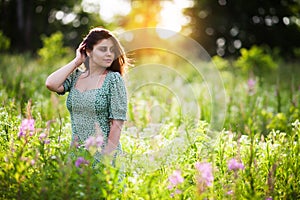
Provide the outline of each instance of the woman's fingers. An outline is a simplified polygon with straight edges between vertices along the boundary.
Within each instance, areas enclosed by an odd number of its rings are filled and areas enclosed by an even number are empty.
[[[85,50],[85,43],[81,42],[78,48],[77,47],[77,51],[82,52]]]
[[[76,50],[76,58],[80,64],[84,62],[86,58],[86,55],[85,50],[86,44],[83,42],[81,42]]]

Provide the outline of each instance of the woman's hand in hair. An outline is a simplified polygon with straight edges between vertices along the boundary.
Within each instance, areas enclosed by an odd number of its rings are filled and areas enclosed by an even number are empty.
[[[78,66],[82,64],[85,60],[87,56],[86,51],[86,46],[85,48],[86,44],[83,42],[81,42],[79,46],[76,50],[76,55],[75,62],[77,66],[78,64]]]

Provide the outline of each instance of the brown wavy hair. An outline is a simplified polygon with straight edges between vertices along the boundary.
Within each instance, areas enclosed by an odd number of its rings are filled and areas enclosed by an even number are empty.
[[[93,50],[94,45],[95,45],[99,42],[104,39],[111,39],[113,42],[115,46],[114,50],[115,56],[114,60],[109,68],[111,71],[118,72],[123,76],[124,75],[128,65],[129,65],[129,61],[126,55],[123,47],[119,41],[114,35],[113,33],[108,30],[103,28],[98,27],[90,30],[87,36],[83,39],[83,43],[87,44],[85,45],[86,49],[91,50]],[[87,62],[85,62],[85,66],[87,71],[89,71],[89,66]]]

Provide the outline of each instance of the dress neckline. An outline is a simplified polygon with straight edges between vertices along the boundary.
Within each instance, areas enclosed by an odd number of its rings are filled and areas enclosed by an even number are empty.
[[[89,91],[94,91],[101,90],[106,82],[107,80],[108,75],[110,72],[110,70],[108,70],[105,77],[103,82],[101,86],[102,87],[90,89],[83,91],[82,91],[77,88],[76,89],[76,84],[78,80],[78,79],[83,72],[78,75],[75,80],[74,83],[73,87],[75,91],[76,91],[81,94],[91,92]]]

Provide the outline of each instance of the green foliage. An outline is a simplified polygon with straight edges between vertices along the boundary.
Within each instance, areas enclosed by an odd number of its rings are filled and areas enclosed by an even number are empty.
[[[103,26],[104,24],[100,18],[98,12],[86,12],[81,3],[81,0],[69,0],[41,1],[29,1],[21,0],[19,1],[0,1],[1,15],[2,23],[0,24],[0,28],[11,41],[11,50],[14,52],[29,52],[35,54],[37,50],[41,47],[41,41],[40,39],[42,34],[50,35],[58,30],[60,30],[65,36],[64,41],[67,46],[74,48],[82,41],[82,35],[86,34],[91,26]],[[63,17],[58,19],[54,16],[59,12],[63,12]],[[74,17],[70,22],[69,18],[70,14]],[[97,3],[91,5],[97,5]]]
[[[299,26],[291,21],[287,27],[284,23],[280,22],[284,16],[290,16],[291,19],[298,19],[300,7],[299,1],[286,1],[284,5],[280,3],[274,4],[273,1],[268,0],[264,1],[235,1],[230,3],[226,2],[204,0],[202,1],[194,1],[193,6],[185,9],[184,13],[190,17],[191,23],[185,27],[188,30],[192,30],[190,36],[202,45],[208,51],[210,55],[223,54],[226,56],[238,56],[239,49],[235,47],[236,41],[241,41],[241,48],[248,48],[256,44],[265,44],[271,47],[278,47],[280,50],[280,54],[286,57],[293,57],[293,47],[300,47],[299,32]],[[224,45],[220,46],[218,40],[218,39],[222,38],[226,39]],[[269,17],[273,17],[280,20],[275,22]],[[259,7],[261,11],[257,11]],[[226,23],[230,20],[230,24]],[[269,21],[263,19],[270,19]]]
[[[0,29],[0,51],[7,50],[10,48],[10,39],[4,35],[2,31]]]
[[[221,131],[215,141],[207,136],[207,123],[203,122],[196,124],[189,120],[182,120],[181,126],[177,127],[170,121],[154,126],[149,124],[147,131],[157,136],[153,139],[145,138],[141,144],[141,138],[135,137],[131,127],[125,128],[122,142],[126,153],[122,160],[126,170],[126,175],[121,182],[119,178],[119,168],[113,167],[108,163],[92,165],[93,159],[85,150],[81,151],[69,146],[70,139],[69,128],[64,127],[65,131],[61,133],[58,122],[45,122],[36,120],[34,133],[27,132],[23,137],[18,137],[20,118],[9,119],[15,122],[6,132],[1,129],[0,176],[0,191],[2,199],[39,199],[43,197],[50,199],[130,199],[169,199],[171,195],[179,199],[200,199],[207,197],[214,199],[245,199],[254,198],[265,199],[269,197],[277,199],[299,199],[299,161],[300,145],[299,141],[300,127],[299,119],[291,124],[292,129],[289,134],[278,131],[273,131],[265,138],[260,138],[259,134],[241,136],[229,131]],[[203,188],[199,185],[197,177],[198,173],[194,165],[198,162],[207,162],[212,164],[214,181],[212,186]],[[181,171],[184,181],[172,189],[168,189],[170,182],[169,176],[176,170]],[[239,160],[244,165],[243,169],[233,171],[228,168],[228,161],[233,158]],[[78,157],[82,157],[89,162],[78,167],[74,164]],[[1,112],[0,117],[6,121],[7,112]],[[33,112],[32,114],[33,119],[37,117]]]
[[[287,129],[287,119],[284,113],[278,113],[273,117],[272,118],[270,122],[267,126],[267,128],[271,130],[275,130],[286,131]]]
[[[300,56],[300,48],[295,48],[294,47],[293,52],[296,58],[299,58]]]
[[[61,60],[71,51],[66,47],[64,47],[63,42],[63,35],[61,32],[58,32],[54,33],[50,36],[49,37],[43,36],[41,38],[43,42],[43,46],[42,48],[38,50],[38,55],[40,56],[42,64],[52,65],[59,60]]]
[[[264,75],[277,68],[277,64],[274,61],[270,55],[265,53],[263,48],[257,46],[253,46],[248,50],[244,48],[243,47],[240,51],[241,55],[237,60],[235,64],[243,70],[248,72],[253,73],[257,76],[261,77]]]
[[[182,108],[170,91],[157,85],[137,90],[130,96],[128,119],[123,130],[121,141],[124,154],[119,158],[124,168],[113,167],[107,162],[93,164],[94,160],[88,152],[70,147],[71,134],[70,119],[64,103],[65,98],[49,92],[42,86],[47,76],[53,69],[40,67],[39,63],[27,55],[1,55],[1,68],[0,106],[0,199],[172,199],[255,199],[265,199],[269,197],[276,199],[299,199],[300,147],[299,90],[290,91],[291,83],[288,76],[279,77],[284,81],[275,84],[271,82],[262,86],[255,83],[249,87],[247,78],[239,74],[230,76],[230,68],[220,71],[223,77],[228,99],[228,107],[223,131],[210,130],[209,124],[210,116],[209,110],[210,102],[205,91],[206,83],[195,78],[188,81],[178,81],[172,73],[170,78],[175,88],[180,88],[187,84],[198,89],[193,92],[202,108],[201,120],[197,120],[180,112]],[[199,181],[199,173],[195,166],[197,162],[209,162],[212,166],[214,179],[211,186],[204,186]],[[35,120],[35,129],[33,133],[28,132],[23,138],[18,136],[22,120],[30,117]],[[170,189],[170,177],[176,170],[180,170],[183,182]],[[235,171],[228,168],[228,161],[234,158],[243,164],[244,168]],[[139,80],[144,80],[149,75],[153,81],[153,74],[139,74],[127,81],[138,86]],[[90,162],[76,168],[75,163],[79,156]],[[20,102],[30,98],[33,100],[26,107],[20,106]],[[280,90],[281,112],[277,110],[278,99],[277,90]],[[195,71],[183,66],[186,77]],[[300,86],[300,80],[296,76],[292,86]],[[189,102],[192,98],[189,92],[182,102]],[[124,170],[125,176],[119,181],[120,169]],[[294,67],[292,72],[297,74],[299,69]],[[189,91],[179,90],[183,94]]]
[[[228,60],[216,55],[217,56],[213,56],[212,59],[213,63],[216,65],[217,69],[222,70],[226,70],[230,68],[230,66],[231,66],[229,61]]]

